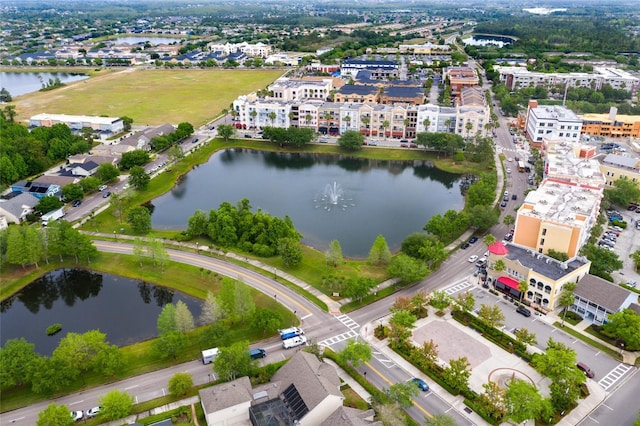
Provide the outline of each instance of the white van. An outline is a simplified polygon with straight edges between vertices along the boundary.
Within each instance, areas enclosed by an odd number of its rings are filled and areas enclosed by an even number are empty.
[[[302,345],[306,345],[307,341],[307,340],[305,336],[298,336],[291,338],[283,341],[283,345],[284,349],[289,349],[298,346]]]

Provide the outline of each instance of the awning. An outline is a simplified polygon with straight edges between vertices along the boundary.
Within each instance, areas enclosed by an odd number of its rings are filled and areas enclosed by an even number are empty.
[[[497,279],[498,282],[516,290],[518,290],[519,282],[509,277],[503,276]]]

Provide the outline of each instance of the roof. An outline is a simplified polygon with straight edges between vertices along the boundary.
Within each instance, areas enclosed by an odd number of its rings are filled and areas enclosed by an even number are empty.
[[[253,397],[253,393],[250,380],[246,375],[233,381],[221,384],[200,390],[200,399],[206,413],[213,413],[234,406],[252,401]]]
[[[619,286],[613,284],[608,281],[594,275],[586,274],[578,283],[573,295],[575,295],[604,307],[611,312],[618,312],[624,302],[632,292]]]
[[[379,89],[377,86],[359,85],[353,85],[347,84],[339,89],[338,93],[345,95],[353,94],[362,95],[373,95],[377,94]]]
[[[636,158],[629,157],[613,154],[608,154],[602,161],[609,164],[616,166],[620,166],[635,169],[640,169],[640,160]]]
[[[406,87],[388,86],[383,89],[383,96],[386,96],[396,98],[408,98],[423,97],[424,93],[423,89],[419,87]]]
[[[489,252],[496,255],[504,255],[508,253],[509,251],[502,243],[498,241],[488,247]]]
[[[628,310],[629,309],[633,311],[637,314],[640,315],[640,304],[636,303],[632,303],[628,306]]]
[[[109,125],[122,120],[118,117],[87,116],[83,115],[49,114],[51,113],[41,113],[31,117],[30,120],[49,120],[56,121],[64,123],[76,122],[85,123],[91,123]]]
[[[0,200],[0,208],[12,214],[17,217],[20,217],[23,212],[23,206],[27,206],[33,208],[39,202],[38,198],[27,192],[24,192],[7,200]]]
[[[315,355],[301,351],[294,356],[281,368],[272,376],[272,381],[282,381],[282,389],[286,389],[292,384],[294,385],[310,412],[328,396],[332,395],[344,398],[339,389],[340,384],[340,380],[334,367],[328,364],[320,362]]]
[[[506,258],[513,261],[517,261],[523,266],[536,272],[550,279],[557,280],[565,276],[590,262],[586,258],[580,257],[576,257],[564,262],[559,261],[542,254],[538,253],[531,249],[510,243],[507,244],[508,251]]]
[[[326,419],[322,423],[323,426],[382,426],[383,423],[378,421],[373,421],[375,413],[373,409],[365,410],[365,411],[345,406],[341,406],[336,410]]]

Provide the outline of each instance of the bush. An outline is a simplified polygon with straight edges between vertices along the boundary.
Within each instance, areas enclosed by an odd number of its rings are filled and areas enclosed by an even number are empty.
[[[60,323],[56,323],[51,325],[46,328],[46,334],[50,336],[55,334],[62,330],[62,327]]]

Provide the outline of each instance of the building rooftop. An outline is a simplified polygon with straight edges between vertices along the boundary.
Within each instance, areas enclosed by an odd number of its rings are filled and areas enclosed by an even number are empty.
[[[23,210],[23,206],[27,206],[30,208],[32,208],[39,203],[39,199],[27,192],[23,192],[9,199],[0,199],[0,205],[2,209],[13,214],[18,217],[20,216]]]
[[[611,312],[615,312],[619,311],[622,305],[631,293],[630,291],[594,275],[587,274],[580,279],[574,292],[575,295],[604,307]]]
[[[386,96],[394,98],[414,98],[423,96],[424,92],[422,88],[418,87],[406,87],[388,86],[383,89],[383,96]]]
[[[640,159],[613,154],[609,154],[601,161],[610,165],[621,167],[624,167],[636,170],[636,171],[640,170]]]
[[[507,243],[508,252],[506,258],[512,261],[517,261],[526,268],[530,269],[553,280],[557,280],[587,264],[590,263],[586,258],[580,257],[575,257],[565,262],[561,262],[529,248],[513,244],[514,243]]]
[[[546,170],[546,177],[584,184],[595,187],[603,188],[606,182],[603,174],[600,170],[600,166],[597,160],[589,158],[581,157],[581,153],[587,153],[595,150],[593,147],[585,146],[568,141],[543,139],[543,144],[545,145],[547,169]]]
[[[233,381],[221,384],[200,390],[200,400],[207,413],[213,413],[240,404],[253,400],[253,393],[250,380],[246,375]]]
[[[636,115],[615,114],[615,118],[611,117],[610,113],[590,113],[586,114],[578,115],[584,122],[599,123],[607,123],[611,124],[616,123],[624,123],[631,124],[635,123],[640,122],[640,116]]]
[[[339,89],[338,93],[345,95],[355,94],[364,96],[369,95],[374,95],[378,93],[379,89],[377,86],[361,85],[353,85],[347,84]]]
[[[122,119],[115,117],[90,116],[80,115],[74,115],[56,114],[42,113],[31,117],[30,120],[49,120],[63,122],[83,122],[109,125]]]
[[[564,182],[549,178],[544,180],[540,187],[536,190],[528,193],[518,213],[542,218],[564,224],[580,226],[594,216],[594,211],[599,205],[602,194],[602,189]]]
[[[542,106],[531,108],[531,113],[535,115],[539,119],[552,120],[573,121],[577,122],[582,123],[582,120],[571,110],[565,107],[557,105],[546,105]]]

